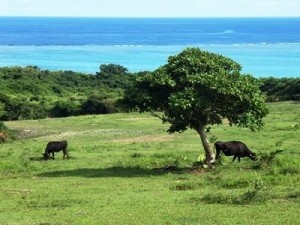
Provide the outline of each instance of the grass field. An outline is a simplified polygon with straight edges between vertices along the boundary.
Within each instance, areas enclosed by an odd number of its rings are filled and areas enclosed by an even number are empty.
[[[192,130],[179,134],[166,134],[168,125],[147,114],[117,114],[25,121],[5,122],[6,126],[18,132],[18,139],[0,145],[0,224],[102,224],[123,224],[171,224],[279,224],[299,224],[300,206],[300,102],[269,103],[270,114],[265,118],[265,129],[254,133],[246,129],[241,129],[225,125],[213,126],[209,134],[210,140],[239,140],[245,142],[251,150],[259,154],[260,160],[254,162],[245,157],[239,162],[231,163],[232,157],[222,158],[223,163],[218,165],[213,169],[207,169],[192,167],[193,163],[202,158],[204,153],[198,135]],[[62,152],[56,153],[56,160],[43,161],[42,154],[48,141],[64,139],[68,141],[70,158],[62,160]],[[272,151],[283,150],[272,158]]]

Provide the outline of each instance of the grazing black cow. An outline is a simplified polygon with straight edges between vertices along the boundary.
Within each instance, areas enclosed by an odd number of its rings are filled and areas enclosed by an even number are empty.
[[[240,158],[243,157],[248,157],[253,160],[256,160],[256,154],[251,151],[245,144],[239,141],[233,141],[223,142],[219,141],[215,143],[216,155],[216,159],[218,159],[221,151],[227,156],[234,156],[233,161],[234,162],[237,157],[238,159],[239,163],[240,162]]]
[[[45,160],[49,159],[50,152],[51,154],[52,152],[52,157],[54,160],[54,152],[58,152],[62,150],[63,152],[63,158],[65,158],[65,156],[70,157],[68,156],[67,145],[67,141],[53,141],[48,143],[45,150],[44,157]]]

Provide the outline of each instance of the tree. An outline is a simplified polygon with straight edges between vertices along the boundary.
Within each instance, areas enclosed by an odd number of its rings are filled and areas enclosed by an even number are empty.
[[[128,73],[128,69],[122,66],[123,65],[111,64],[101,64],[99,68],[100,70],[101,71],[96,73],[96,77],[101,78],[108,78],[113,76],[114,75],[123,75]]]
[[[141,112],[150,111],[164,122],[170,123],[170,127],[167,131],[171,133],[178,132],[182,132],[189,128],[196,130],[199,135],[205,151],[205,161],[210,166],[214,159],[214,155],[211,149],[206,134],[209,125],[222,124],[224,118],[228,119],[230,125],[236,125],[240,127],[247,127],[254,131],[263,127],[263,123],[262,119],[267,113],[264,96],[259,89],[260,81],[249,75],[240,74],[241,66],[237,63],[229,58],[216,54],[200,50],[199,48],[187,48],[177,55],[169,57],[167,65],[162,66],[152,73],[141,76],[139,76],[131,89],[126,91],[122,103],[125,106],[130,109],[136,109]],[[163,111],[162,116],[154,112],[158,110]]]

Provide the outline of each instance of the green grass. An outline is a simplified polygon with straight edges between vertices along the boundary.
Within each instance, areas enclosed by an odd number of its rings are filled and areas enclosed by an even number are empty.
[[[19,139],[0,145],[0,218],[1,224],[145,224],[299,224],[300,202],[300,127],[300,104],[291,102],[269,104],[270,113],[265,120],[266,125],[264,130],[255,133],[226,125],[211,127],[210,139],[215,137],[219,140],[240,140],[244,142],[265,161],[261,160],[254,162],[245,157],[239,162],[231,163],[232,157],[223,157],[223,164],[218,165],[213,169],[191,168],[193,164],[203,152],[198,135],[191,130],[181,134],[170,135],[165,132],[169,126],[146,114],[117,114],[25,121],[6,122],[5,126],[18,131]],[[56,160],[42,161],[42,154],[48,141],[68,139],[70,159],[62,160],[62,152],[56,153]],[[278,150],[284,150],[271,158],[267,156]]]

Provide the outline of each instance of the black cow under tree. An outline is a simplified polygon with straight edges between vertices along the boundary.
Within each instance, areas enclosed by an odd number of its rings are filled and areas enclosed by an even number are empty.
[[[251,75],[241,74],[241,65],[229,58],[216,54],[200,50],[199,48],[187,48],[177,55],[169,57],[167,64],[159,68],[155,71],[138,77],[133,87],[125,93],[122,103],[129,109],[138,109],[140,112],[151,111],[149,112],[162,111],[163,115],[158,117],[164,122],[168,122],[171,125],[168,132],[182,132],[189,128],[196,130],[200,137],[205,151],[206,160],[205,161],[209,167],[214,159],[214,155],[206,135],[207,125],[222,124],[222,119],[227,118],[230,124],[242,127],[247,127],[254,131],[263,127],[262,119],[267,113],[265,98],[259,89],[260,82]]]

